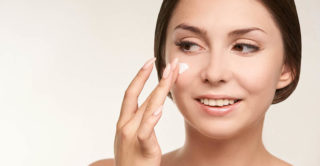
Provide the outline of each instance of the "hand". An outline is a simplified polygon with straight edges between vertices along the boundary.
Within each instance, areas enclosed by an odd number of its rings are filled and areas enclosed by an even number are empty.
[[[125,93],[118,122],[117,123],[117,127],[114,145],[115,165],[118,166],[160,166],[162,153],[155,134],[154,129],[162,114],[162,106],[164,103],[167,95],[178,76],[178,59],[175,59],[172,63],[167,65],[161,80],[156,87],[140,107],[138,107],[138,97],[151,73],[155,59],[154,57],[144,65],[130,84]]]

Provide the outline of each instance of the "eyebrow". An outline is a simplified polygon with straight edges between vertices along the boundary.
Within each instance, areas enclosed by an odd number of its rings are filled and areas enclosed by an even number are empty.
[[[176,26],[174,30],[181,29],[193,32],[194,33],[204,36],[207,34],[207,31],[198,27],[193,26],[186,24],[178,24],[180,25]],[[253,31],[257,30],[262,32],[266,34],[268,34],[265,31],[257,27],[251,27],[247,28],[241,29],[232,30],[234,31],[228,33],[229,38],[230,37],[234,36],[238,36],[243,35],[252,31]]]

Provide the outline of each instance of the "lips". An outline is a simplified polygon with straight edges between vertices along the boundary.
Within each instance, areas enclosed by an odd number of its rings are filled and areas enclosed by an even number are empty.
[[[211,115],[218,116],[222,116],[226,115],[230,112],[238,108],[239,104],[241,103],[242,99],[235,97],[224,95],[204,95],[197,97],[196,100],[200,108],[205,112]]]

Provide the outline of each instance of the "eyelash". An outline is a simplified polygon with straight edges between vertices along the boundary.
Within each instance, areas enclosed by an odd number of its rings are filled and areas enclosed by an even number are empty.
[[[186,51],[184,50],[186,45],[187,47],[189,45],[190,46],[194,45],[198,46],[198,45],[192,42],[188,41],[179,41],[175,43],[176,45],[177,46],[178,46],[181,51],[189,53],[192,51]]]
[[[193,51],[187,51],[183,50],[185,49],[185,46],[190,46],[188,47],[195,45],[199,47],[200,47],[200,46],[193,42],[187,41],[179,41],[175,43],[176,45],[177,46],[178,46],[180,50],[187,53],[191,53]],[[248,49],[253,49],[253,51],[245,53],[240,53],[243,54],[248,54],[259,51],[260,49],[259,47],[248,43],[244,43],[244,42],[242,43],[237,43],[233,45],[233,47],[238,46],[242,46],[242,47],[244,46],[250,48]]]

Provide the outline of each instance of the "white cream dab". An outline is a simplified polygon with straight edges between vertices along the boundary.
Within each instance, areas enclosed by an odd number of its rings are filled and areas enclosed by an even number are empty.
[[[179,63],[179,74],[181,74],[186,71],[189,67],[189,65],[185,63]]]

